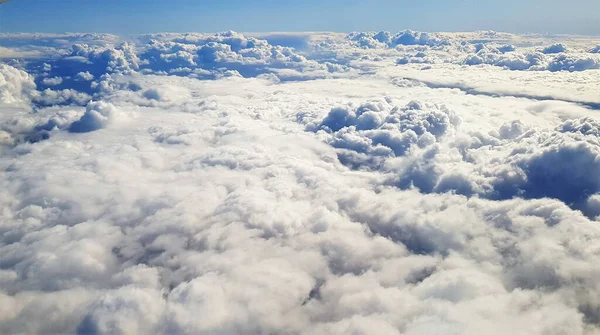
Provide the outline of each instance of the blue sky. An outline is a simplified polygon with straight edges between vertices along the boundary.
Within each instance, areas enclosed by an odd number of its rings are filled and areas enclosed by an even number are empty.
[[[167,31],[172,32],[213,32],[227,30],[247,32],[282,31],[337,31],[392,30],[412,29],[428,31],[466,31],[482,29],[516,32],[572,33],[600,35],[600,0],[594,0],[493,0],[371,0],[367,1],[347,0],[292,0],[288,1],[272,0],[173,0],[167,1],[139,0],[13,0],[0,6],[0,32],[106,32],[124,34]]]

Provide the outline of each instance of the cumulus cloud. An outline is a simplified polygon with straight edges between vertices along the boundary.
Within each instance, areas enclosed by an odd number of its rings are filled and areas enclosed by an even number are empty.
[[[547,54],[551,54],[562,53],[567,51],[566,47],[562,44],[558,43],[559,44],[554,44],[546,47],[542,49],[542,53]]]
[[[159,71],[164,73],[202,78],[212,78],[219,77],[228,71],[237,73],[245,77],[255,77],[267,73],[277,72],[277,69],[295,70],[300,72],[311,71],[329,71],[331,67],[307,59],[290,47],[270,44],[265,40],[247,36],[231,31],[214,35],[205,34],[163,35],[153,35],[146,37],[151,40],[141,55],[144,70],[155,72]]]
[[[361,32],[350,33],[346,38],[354,43],[358,46],[364,48],[375,48],[382,47],[393,48],[397,46],[412,46],[416,45],[427,46],[437,46],[449,44],[448,39],[436,34],[409,30],[405,30],[396,34],[391,33],[387,31],[381,31],[377,33]]]
[[[554,72],[559,71],[583,71],[600,68],[600,58],[588,55],[584,53],[575,53],[571,54],[560,51],[552,52],[544,49],[542,53],[536,52],[528,52],[524,53],[520,52],[502,52],[498,49],[483,48],[476,53],[470,55],[465,59],[464,63],[468,65],[475,65],[486,64],[503,67],[512,70],[546,70]],[[549,58],[547,54],[558,54]]]
[[[60,85],[63,81],[64,80],[60,77],[55,77],[51,78],[44,78],[42,81],[43,84],[47,86],[53,86]]]
[[[597,70],[584,59],[595,56],[575,38],[563,41],[490,32],[450,34],[406,31],[398,33],[311,34],[290,40],[276,34],[248,36],[232,32],[213,34],[152,34],[124,43],[111,35],[1,36],[0,45],[15,49],[27,44],[52,50],[52,57],[14,59],[0,67],[0,333],[167,334],[429,334],[597,334],[600,326],[600,265],[595,241],[600,237],[600,124],[595,87]],[[565,49],[555,54],[540,53],[536,48],[561,42]]]
[[[6,64],[0,64],[0,103],[5,104],[22,104],[27,103],[27,98],[30,93],[35,90],[36,87],[32,77],[27,73],[23,71]]]
[[[524,70],[535,69],[544,70],[546,59],[544,55],[540,53],[532,53],[526,54],[514,52],[505,53],[497,49],[484,47],[476,53],[468,56],[465,60],[465,65],[473,65],[488,64],[506,68],[512,70]]]
[[[382,164],[381,158],[403,156],[408,152],[417,148],[426,148],[433,145],[443,136],[453,128],[460,124],[460,119],[444,106],[425,106],[420,102],[412,101],[405,106],[395,106],[388,104],[389,100],[375,101],[362,104],[355,109],[340,107],[333,108],[323,120],[315,124],[308,124],[307,129],[316,132],[324,132],[323,136],[327,137],[326,141],[335,147],[341,149],[340,158],[343,163],[357,167]],[[298,116],[303,119],[303,114]]]
[[[69,126],[69,131],[76,133],[84,133],[100,129],[105,127],[110,123],[115,121],[119,115],[118,109],[112,104],[100,101],[98,102],[91,102],[87,105],[86,110],[83,116]]]
[[[565,54],[561,54],[561,55],[552,59],[548,65],[547,69],[550,71],[583,71],[591,69],[600,69],[600,57],[581,57]]]
[[[373,169],[386,173],[394,185],[403,189],[416,188],[424,193],[444,193],[449,192],[469,196],[477,195],[481,197],[493,199],[528,198],[555,198],[576,209],[585,210],[585,204],[589,197],[599,192],[600,188],[593,172],[600,168],[597,162],[599,158],[596,121],[588,118],[568,120],[557,127],[558,132],[533,129],[517,120],[503,124],[497,131],[491,131],[485,138],[480,138],[481,134],[470,132],[460,136],[461,118],[444,106],[429,106],[413,101],[403,107],[391,107],[384,101],[362,104],[357,109],[333,108],[322,121],[308,125],[307,130],[319,133],[326,142],[338,149],[338,155],[341,162],[355,169]],[[462,136],[473,137],[468,143],[455,139]],[[306,115],[300,114],[300,120],[304,120]],[[560,164],[567,161],[574,165]]]
[[[94,79],[94,74],[93,76],[90,72],[86,71],[87,72],[79,72],[76,76],[77,79],[85,81],[90,81]]]

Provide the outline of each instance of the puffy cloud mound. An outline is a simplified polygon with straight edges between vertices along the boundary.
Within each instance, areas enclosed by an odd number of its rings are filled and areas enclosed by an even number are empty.
[[[496,48],[483,46],[479,51],[466,57],[464,63],[467,65],[474,65],[487,64],[506,68],[512,70],[518,70],[541,69],[545,67],[546,59],[544,55],[540,53],[531,53],[527,54],[516,52],[503,52]]]
[[[18,108],[14,109],[3,110],[2,121],[0,125],[0,147],[5,144],[10,146],[23,143],[34,143],[49,139],[52,133],[58,130],[64,129],[80,117],[81,113],[76,110],[66,110],[56,111],[51,109],[43,110],[39,110],[34,113],[30,113],[28,108]]]
[[[441,46],[450,44],[448,40],[436,34],[409,30],[405,30],[395,34],[393,34],[387,31],[382,31],[377,33],[359,32],[351,33],[347,35],[347,39],[351,41],[358,46],[362,48],[381,48],[379,47],[393,48],[397,46]]]
[[[336,148],[340,149],[339,156],[343,163],[355,167],[364,166],[368,167],[379,166],[389,157],[403,156],[412,150],[426,148],[436,144],[440,138],[460,124],[460,119],[444,106],[428,105],[413,101],[404,106],[393,106],[388,100],[368,102],[355,108],[351,106],[333,108],[322,121],[307,125],[307,129],[321,134],[329,144]],[[299,119],[304,119],[302,113]]]
[[[593,69],[600,69],[600,57],[591,57],[581,56],[566,54],[561,54],[550,61],[547,68],[550,71],[583,71]]]
[[[543,53],[535,52],[503,52],[496,48],[491,48],[483,47],[478,52],[468,55],[464,62],[467,65],[474,65],[487,64],[506,68],[510,70],[546,70],[554,72],[559,71],[571,71],[569,72],[591,70],[600,68],[600,58],[586,54],[579,53],[551,52],[543,51]],[[558,54],[549,56],[545,54],[554,54]]]
[[[43,84],[47,86],[53,86],[60,85],[63,81],[64,80],[60,77],[55,77],[51,78],[44,78],[42,81]]]
[[[547,54],[553,54],[562,53],[567,51],[567,48],[562,44],[555,44],[551,45],[542,49],[542,53]]]
[[[556,128],[557,132],[550,130],[533,130],[519,121],[506,122],[497,130],[482,138],[480,134],[460,131],[461,118],[444,106],[430,105],[413,101],[405,106],[392,106],[390,99],[365,103],[357,107],[350,106],[333,108],[322,120],[314,122],[309,114],[299,113],[298,120],[308,124],[305,129],[317,133],[322,140],[337,149],[339,161],[353,169],[378,171],[387,175],[391,184],[404,189],[415,188],[424,193],[453,193],[499,200],[518,198],[535,199],[554,198],[589,215],[593,215],[584,208],[590,197],[600,192],[600,180],[594,171],[600,170],[600,146],[598,121],[588,118],[567,120]],[[464,137],[471,137],[466,143]]]
[[[79,72],[76,76],[77,79],[85,81],[90,81],[94,79],[94,75],[93,75],[88,71],[84,72]]]
[[[557,130],[563,133],[579,133],[585,135],[591,135],[596,137],[600,137],[600,121],[591,117],[584,117],[584,118],[568,120],[564,122],[557,127]]]
[[[500,52],[504,52],[503,53],[516,51],[516,47],[513,45],[501,45],[503,46],[499,46],[498,49]]]
[[[113,104],[101,101],[96,102],[91,102],[87,105],[86,110],[83,116],[69,126],[69,131],[75,133],[83,133],[97,130],[105,127],[119,118],[119,111]]]
[[[77,44],[73,45],[71,53],[66,58],[66,60],[77,61],[84,63],[82,67],[90,66],[91,74],[116,73],[131,73],[139,68],[139,61],[134,46],[128,43],[123,43],[113,48],[107,48],[103,46],[93,46],[85,44]]]
[[[306,71],[322,70],[326,71],[331,68],[309,60],[295,52],[293,48],[275,45],[271,45],[265,40],[249,37],[231,31],[212,35],[204,34],[188,34],[171,36],[151,36],[151,40],[141,56],[144,69],[152,72],[160,71],[165,73],[190,76],[200,78],[213,78],[222,75],[224,70],[237,72],[245,77],[254,77],[267,73],[272,73],[279,69],[296,70],[301,72]]]
[[[36,86],[31,75],[25,72],[9,65],[0,63],[0,103],[5,104],[23,104],[28,102],[28,97],[36,88]]]

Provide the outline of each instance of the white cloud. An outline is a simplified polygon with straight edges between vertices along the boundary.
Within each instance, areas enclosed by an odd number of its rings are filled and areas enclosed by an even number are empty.
[[[5,104],[26,104],[28,101],[27,97],[36,87],[32,77],[27,73],[23,71],[6,64],[0,64],[0,103]]]
[[[79,72],[76,77],[77,77],[77,79],[85,81],[90,81],[94,79],[94,77],[90,72],[86,71],[87,72]]]
[[[333,68],[327,64],[321,64],[307,59],[290,47],[270,44],[265,40],[247,36],[234,32],[226,32],[214,35],[210,34],[194,34],[172,35],[164,34],[150,35],[143,38],[150,40],[140,57],[143,62],[143,68],[150,72],[181,75],[205,79],[219,77],[226,71],[235,71],[245,77],[255,77],[267,73],[273,73],[280,69],[294,70],[301,73],[316,70],[328,72],[344,71],[344,68]]]
[[[567,48],[562,44],[558,43],[546,47],[542,49],[542,53],[546,54],[550,54],[563,53],[567,51]]]
[[[120,111],[112,104],[100,101],[98,102],[91,102],[87,105],[86,110],[83,116],[69,126],[69,131],[76,133],[83,133],[101,129],[114,122],[119,118]]]
[[[90,101],[91,97],[87,94],[73,89],[53,90],[48,88],[42,91],[34,91],[31,95],[31,99],[35,103],[41,106],[66,105],[73,104],[82,105],[89,101]]]
[[[54,57],[0,64],[0,260],[0,333],[87,333],[110,334],[173,333],[197,334],[412,334],[435,333],[474,334],[596,334],[600,320],[598,240],[600,136],[595,70],[586,70],[583,42],[485,32],[458,34],[391,33],[323,34],[297,37],[250,37],[230,32],[219,34],[160,34],[143,36],[128,45],[104,35],[22,36],[22,43],[52,44]],[[513,71],[491,63],[528,64],[537,47],[561,43],[567,50],[555,55],[539,53],[541,67],[575,67],[582,71]],[[61,78],[60,91],[44,87],[51,78]],[[470,57],[484,59],[478,66],[460,64]],[[286,44],[302,44],[302,52]]]
[[[42,81],[43,84],[47,86],[55,86],[60,85],[63,81],[64,80],[60,77],[55,77],[51,78],[44,78]]]
[[[387,31],[381,31],[377,33],[360,32],[352,33],[347,36],[347,39],[353,42],[357,46],[363,48],[394,47],[404,45],[406,46],[417,45],[436,46],[449,44],[448,39],[438,34],[433,34],[422,32],[407,30],[394,34]]]

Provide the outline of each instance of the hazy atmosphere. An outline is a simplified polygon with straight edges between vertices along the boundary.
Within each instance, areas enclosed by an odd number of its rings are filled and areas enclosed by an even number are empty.
[[[154,1],[14,0],[0,4],[0,334],[204,334],[343,335],[492,334],[600,335],[600,58],[599,3],[595,1],[425,1],[418,2],[390,1]]]

